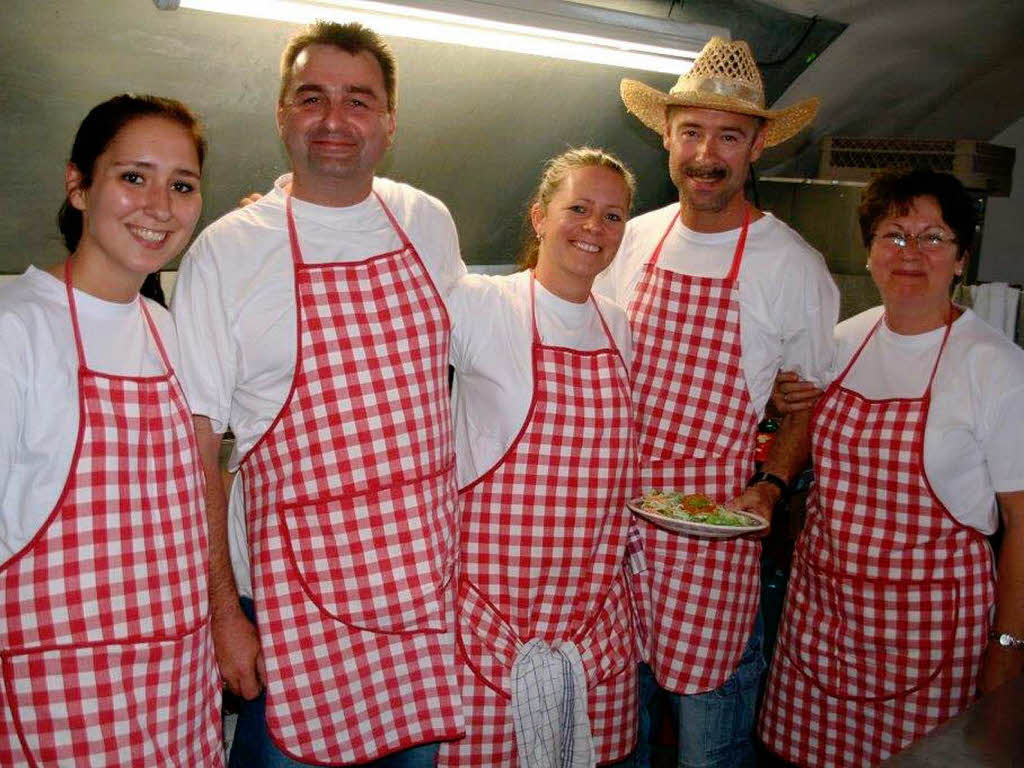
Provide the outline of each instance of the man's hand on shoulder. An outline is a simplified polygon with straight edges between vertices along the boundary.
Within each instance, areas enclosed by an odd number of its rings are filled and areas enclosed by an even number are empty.
[[[795,372],[785,371],[780,371],[776,378],[771,397],[772,404],[779,413],[784,415],[812,408],[824,391],[811,382],[800,378]]]

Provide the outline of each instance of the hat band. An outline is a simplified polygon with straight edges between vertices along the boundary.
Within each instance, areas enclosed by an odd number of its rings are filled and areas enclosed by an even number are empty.
[[[686,88],[673,88],[670,92],[669,96],[680,95],[689,92],[697,91],[740,100],[747,102],[758,108],[763,109],[763,93],[760,89],[734,81],[708,77],[699,77],[691,78],[687,77],[685,81]],[[679,85],[683,85],[682,80]]]

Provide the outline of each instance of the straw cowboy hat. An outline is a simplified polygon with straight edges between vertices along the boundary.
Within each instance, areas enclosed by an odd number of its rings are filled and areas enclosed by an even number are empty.
[[[660,134],[664,133],[667,107],[673,105],[719,110],[765,118],[764,133],[766,147],[778,145],[793,136],[813,120],[821,100],[812,98],[784,109],[773,110],[765,109],[764,89],[761,76],[748,44],[743,41],[730,42],[713,36],[702,51],[689,72],[681,76],[667,94],[635,80],[623,79],[620,85],[620,93],[627,110],[635,115],[646,125]]]

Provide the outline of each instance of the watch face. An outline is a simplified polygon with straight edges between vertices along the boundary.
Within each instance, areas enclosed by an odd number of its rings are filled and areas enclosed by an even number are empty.
[[[1017,638],[1013,634],[1004,632],[997,635],[996,640],[999,645],[1004,648],[1015,649],[1024,649],[1024,639]]]

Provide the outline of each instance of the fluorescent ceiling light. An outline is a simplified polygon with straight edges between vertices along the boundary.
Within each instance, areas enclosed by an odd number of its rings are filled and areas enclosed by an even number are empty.
[[[482,0],[400,0],[394,3],[365,0],[153,0],[161,8],[179,7],[273,20],[306,23],[319,19],[361,22],[382,34],[593,63],[680,75],[689,70],[700,49],[713,34],[729,38],[728,29],[689,24],[599,8],[561,0],[508,0],[499,3]]]

